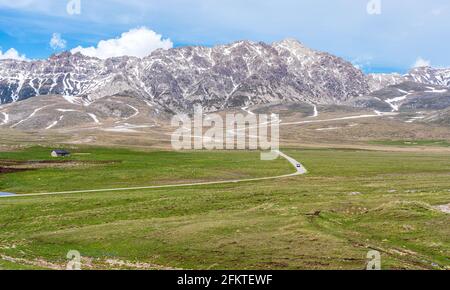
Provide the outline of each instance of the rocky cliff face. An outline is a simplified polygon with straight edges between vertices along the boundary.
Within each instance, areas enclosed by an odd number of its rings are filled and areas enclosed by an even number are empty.
[[[205,47],[186,47],[167,50],[159,50],[142,59],[125,57],[102,60],[77,54],[65,53],[53,56],[47,60],[27,62],[10,60],[0,61],[0,104],[16,102],[40,95],[60,95],[70,103],[88,105],[104,97],[116,95],[127,95],[141,98],[175,112],[190,111],[196,105],[200,105],[207,111],[214,111],[232,107],[238,107],[282,101],[300,101],[323,104],[338,104],[369,92],[369,85],[363,73],[344,60],[326,53],[311,50],[295,40],[287,40],[270,45],[245,41],[211,48]]]

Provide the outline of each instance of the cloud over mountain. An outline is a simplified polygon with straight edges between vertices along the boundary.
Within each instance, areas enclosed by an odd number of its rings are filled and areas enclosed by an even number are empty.
[[[21,55],[16,49],[12,48],[11,48],[3,53],[3,52],[0,47],[0,60],[8,59],[21,60],[27,60],[26,56],[25,55]]]
[[[50,41],[50,47],[55,50],[60,49],[65,49],[67,44],[67,43],[63,38],[62,40],[61,34],[57,33],[53,33],[52,37]]]
[[[431,66],[431,62],[428,60],[424,59],[420,57],[416,60],[416,61],[414,65],[413,64],[413,68],[426,67],[427,67]]]
[[[84,48],[80,46],[75,48],[70,52],[75,53],[79,52],[87,56],[96,57],[102,59],[106,59],[111,57],[128,56],[133,56],[141,58],[146,56],[158,49],[169,49],[173,47],[173,42],[169,39],[163,39],[161,35],[145,27],[137,28],[124,33],[118,38],[100,41],[96,47],[88,47]]]

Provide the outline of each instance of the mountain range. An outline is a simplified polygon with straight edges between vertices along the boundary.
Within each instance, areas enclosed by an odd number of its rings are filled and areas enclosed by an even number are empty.
[[[175,112],[189,110],[199,103],[206,111],[214,111],[233,106],[243,106],[271,102],[276,100],[330,103],[342,102],[368,92],[369,88],[363,73],[344,60],[326,53],[317,52],[306,47],[294,40],[287,40],[271,45],[244,41],[212,48],[204,47],[185,47],[167,50],[158,50],[143,59],[124,57],[102,60],[77,54],[65,53],[52,56],[48,60],[27,62],[13,61],[0,61],[0,97],[1,103],[15,102],[39,95],[60,95],[81,103],[89,103],[106,96],[121,94],[133,95],[162,105]]]
[[[450,106],[448,90],[450,86],[450,70],[427,67],[415,68],[405,75],[395,74],[365,74],[349,62],[327,53],[313,50],[293,39],[269,44],[244,41],[213,47],[184,47],[165,50],[160,49],[141,59],[127,56],[103,60],[69,52],[54,55],[46,60],[28,61],[0,60],[0,112],[0,123],[2,115],[8,114],[0,125],[6,126],[14,121],[14,114],[3,111],[3,106],[19,112],[24,100],[34,116],[45,109],[32,104],[48,100],[42,97],[52,98],[53,102],[63,102],[72,107],[59,109],[67,112],[84,111],[86,122],[97,122],[99,113],[104,119],[124,114],[123,109],[132,115],[138,110],[137,106],[145,106],[155,114],[162,112],[170,114],[181,112],[192,112],[194,107],[200,105],[207,112],[275,103],[305,103],[317,105],[346,105],[388,111],[400,111],[404,109],[424,109],[441,110]],[[21,122],[17,127],[24,125],[26,114],[15,119]],[[121,97],[127,97],[127,100],[117,100]]]

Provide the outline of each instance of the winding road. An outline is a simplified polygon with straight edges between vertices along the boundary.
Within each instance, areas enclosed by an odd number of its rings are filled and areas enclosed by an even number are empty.
[[[291,177],[306,174],[307,170],[300,162],[278,150],[274,151],[280,156],[288,161],[294,166],[296,170],[294,173],[280,176],[246,179],[237,180],[219,181],[184,184],[161,185],[157,186],[134,187],[105,189],[86,190],[74,191],[56,192],[42,193],[18,194],[4,193],[0,194],[0,198],[9,198],[28,197],[39,196],[60,195],[71,194],[94,193],[124,191],[129,191],[151,189],[177,188],[207,185],[229,184],[236,183],[251,182],[258,181],[279,179]],[[375,112],[374,116],[369,114],[365,115],[350,116],[346,117],[320,120],[310,120],[284,123],[279,120],[280,126],[287,126],[303,124],[320,123],[334,121],[352,120],[357,119],[372,118],[396,115],[396,113],[385,113]],[[239,131],[240,129],[235,130]]]
[[[229,184],[269,180],[279,179],[303,175],[307,173],[307,169],[299,162],[293,158],[285,154],[278,150],[274,151],[281,157],[284,158],[291,163],[294,167],[296,171],[294,173],[278,176],[247,179],[236,180],[220,181],[206,182],[185,184],[163,185],[156,186],[134,187],[123,188],[101,189],[90,190],[70,191],[60,192],[38,193],[27,194],[7,195],[0,195],[0,199],[3,198],[8,198],[33,197],[40,196],[63,195],[73,194],[92,193],[110,192],[121,191],[128,191],[152,189],[176,188],[197,186],[208,185]]]

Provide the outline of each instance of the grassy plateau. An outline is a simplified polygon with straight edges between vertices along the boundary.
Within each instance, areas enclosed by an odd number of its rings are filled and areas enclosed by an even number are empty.
[[[161,189],[43,196],[0,198],[0,269],[64,268],[67,262],[66,254],[70,249],[81,252],[83,269],[105,269],[116,268],[149,269],[365,269],[367,251],[374,249],[382,252],[382,269],[450,269],[450,216],[436,207],[450,203],[450,157],[448,153],[370,151],[351,149],[287,149],[283,152],[303,163],[310,173],[306,175],[281,179],[233,184],[223,184]],[[0,174],[0,192],[29,193],[186,183],[274,176],[292,173],[294,169],[286,160],[260,161],[259,152],[244,151],[196,152],[142,151],[89,147],[74,147],[70,158],[62,160],[49,158],[50,148],[33,147],[22,150],[0,152],[0,168],[15,168],[19,171]]]

